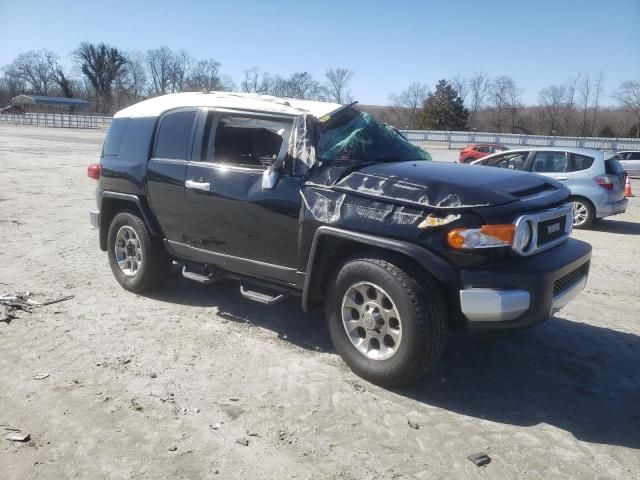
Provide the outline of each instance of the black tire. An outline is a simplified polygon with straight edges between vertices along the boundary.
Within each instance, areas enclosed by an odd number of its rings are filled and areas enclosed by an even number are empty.
[[[123,211],[114,216],[109,229],[107,241],[107,249],[110,267],[116,279],[124,289],[137,293],[141,293],[155,289],[162,285],[169,275],[171,268],[171,259],[159,239],[152,236],[144,221],[133,212]],[[116,256],[116,240],[118,233],[122,227],[130,227],[136,234],[141,254],[141,260],[138,268],[132,276],[127,276],[118,264]]]
[[[402,258],[368,255],[361,257],[353,257],[344,262],[338,269],[329,288],[326,304],[326,315],[332,341],[337,351],[350,368],[358,375],[372,383],[383,386],[399,386],[411,383],[431,369],[441,356],[446,345],[447,329],[447,317],[444,300],[436,281],[428,275],[410,266]],[[346,332],[342,317],[342,306],[343,298],[349,289],[359,282],[370,282],[382,288],[392,301],[401,319],[402,338],[394,354],[388,359],[371,359],[357,349]]]
[[[583,221],[576,223],[575,212],[574,213],[574,219],[573,228],[578,229],[584,229],[588,228],[592,224],[595,219],[595,208],[592,202],[585,198],[575,196],[577,197],[571,197],[569,200],[576,209],[574,202],[584,207],[586,214]]]

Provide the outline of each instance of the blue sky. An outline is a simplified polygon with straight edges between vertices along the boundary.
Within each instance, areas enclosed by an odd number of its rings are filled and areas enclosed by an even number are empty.
[[[640,80],[640,0],[602,0],[454,1],[258,1],[113,1],[100,2],[104,9],[97,9],[98,2],[0,0],[0,66],[9,63],[18,54],[27,50],[47,48],[57,52],[66,63],[72,62],[69,53],[82,41],[105,42],[127,50],[141,51],[162,45],[187,50],[196,58],[213,58],[222,63],[223,71],[238,83],[244,70],[255,67],[267,72],[287,74],[306,70],[319,79],[330,66],[343,66],[353,70],[352,92],[362,104],[387,104],[391,93],[399,91],[416,80],[433,87],[438,79],[483,70],[491,76],[511,75],[522,89],[525,103],[535,103],[540,89],[583,71],[595,74],[604,68],[606,94],[611,93],[622,79]]]

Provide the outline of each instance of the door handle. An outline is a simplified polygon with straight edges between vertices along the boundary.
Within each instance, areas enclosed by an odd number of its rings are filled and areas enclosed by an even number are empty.
[[[211,190],[211,186],[209,182],[199,182],[191,180],[187,180],[185,183],[185,187],[189,189],[192,189],[205,191],[209,192]]]
[[[557,180],[560,181],[566,181],[570,179],[567,177],[558,177]]]

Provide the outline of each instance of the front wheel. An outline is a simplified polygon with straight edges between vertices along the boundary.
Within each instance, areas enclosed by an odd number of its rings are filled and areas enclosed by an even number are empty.
[[[141,293],[157,288],[165,281],[169,274],[171,267],[171,260],[159,239],[152,237],[144,221],[136,215],[130,212],[120,212],[113,218],[108,233],[107,244],[108,256],[111,269],[116,279],[123,288],[132,292]]]
[[[327,321],[334,346],[343,359],[356,374],[373,383],[385,386],[397,386],[411,383],[428,371],[439,359],[446,343],[447,321],[443,298],[436,282],[427,275],[412,268],[399,258],[387,259],[375,256],[351,258],[339,268],[329,292],[326,307]]]

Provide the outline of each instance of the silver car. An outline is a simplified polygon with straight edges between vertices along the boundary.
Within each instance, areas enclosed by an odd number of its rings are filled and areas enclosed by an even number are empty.
[[[640,177],[640,151],[619,151],[616,155],[622,166],[630,177]]]
[[[574,228],[587,228],[594,220],[625,212],[628,202],[624,195],[625,171],[613,152],[604,152],[592,149],[549,147],[532,147],[505,151],[476,160],[472,165],[483,165],[529,171],[553,178],[569,188],[574,209]]]

